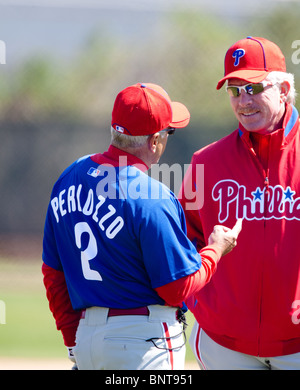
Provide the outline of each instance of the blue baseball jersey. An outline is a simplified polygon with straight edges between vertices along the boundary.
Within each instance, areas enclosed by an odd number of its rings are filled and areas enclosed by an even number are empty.
[[[153,288],[162,286],[197,271],[201,265],[201,257],[186,236],[186,225],[183,209],[174,194],[163,184],[147,175],[143,170],[143,163],[114,147],[110,146],[106,153],[83,157],[66,169],[54,185],[46,217],[43,244],[43,261],[49,266],[64,273],[72,305],[75,310],[95,306],[115,308],[132,308],[155,304],[165,304]],[[123,165],[124,159],[129,160]]]

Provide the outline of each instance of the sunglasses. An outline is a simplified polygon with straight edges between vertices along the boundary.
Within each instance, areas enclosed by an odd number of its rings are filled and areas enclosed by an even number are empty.
[[[272,86],[273,84],[269,82],[264,81],[260,83],[250,83],[243,86],[235,86],[231,85],[226,87],[226,90],[231,97],[237,97],[241,95],[242,90],[246,92],[247,94],[251,95],[255,95],[260,93],[264,91],[264,89],[268,86]]]
[[[174,128],[169,128],[171,129],[167,129],[168,136],[169,135],[173,135],[174,134],[176,129]]]
[[[173,135],[174,134],[176,129],[174,128],[168,127],[170,128],[167,128],[161,131],[162,132],[167,132],[168,135]]]

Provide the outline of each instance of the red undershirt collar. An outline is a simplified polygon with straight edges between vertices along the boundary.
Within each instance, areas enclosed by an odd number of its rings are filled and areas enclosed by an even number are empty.
[[[103,157],[105,158],[106,162],[111,164],[115,166],[124,166],[133,165],[139,169],[143,172],[147,171],[149,168],[141,159],[112,145],[110,145],[107,151],[102,154],[96,154],[90,157],[93,161],[99,164],[103,164]]]

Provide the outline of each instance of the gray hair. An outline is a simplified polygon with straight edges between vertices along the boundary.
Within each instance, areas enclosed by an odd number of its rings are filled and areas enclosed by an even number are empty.
[[[124,134],[121,133],[117,131],[112,127],[111,128],[111,142],[114,146],[122,148],[138,148],[144,146],[147,141],[149,136],[148,135],[144,136],[131,136]]]
[[[270,81],[274,84],[280,84],[286,81],[290,84],[290,88],[289,92],[287,96],[287,103],[295,104],[297,93],[295,88],[294,75],[290,73],[283,72],[277,71],[272,71],[265,79],[266,81]]]
[[[111,144],[117,147],[122,148],[139,148],[145,145],[150,135],[140,136],[131,136],[124,134],[121,133],[117,131],[111,126]],[[167,136],[167,130],[163,130],[159,132],[162,138]]]

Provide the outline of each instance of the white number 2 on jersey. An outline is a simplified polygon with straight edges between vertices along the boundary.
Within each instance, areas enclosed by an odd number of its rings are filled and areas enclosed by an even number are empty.
[[[75,225],[74,231],[75,229],[75,241],[77,246],[81,251],[81,261],[83,276],[88,280],[102,281],[102,278],[99,272],[91,269],[89,261],[96,257],[98,252],[96,239],[88,223],[84,222],[80,222]],[[82,246],[81,239],[83,233],[88,233],[89,237],[87,248],[83,251],[81,250]]]

